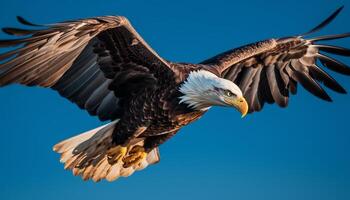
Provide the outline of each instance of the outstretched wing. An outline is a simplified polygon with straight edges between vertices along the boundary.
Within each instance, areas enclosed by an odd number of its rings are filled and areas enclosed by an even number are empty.
[[[327,101],[331,101],[331,99],[323,89],[319,83],[339,93],[346,93],[342,86],[321,68],[319,62],[325,67],[333,71],[350,76],[350,69],[344,64],[322,53],[334,54],[344,56],[350,56],[350,49],[322,44],[317,44],[318,42],[323,41],[349,37],[350,33],[335,35],[323,36],[306,40],[304,36],[319,30],[326,25],[336,17],[342,8],[340,8],[327,19],[318,26],[306,34],[298,36],[278,39],[270,39],[231,50],[203,62],[203,64],[212,65],[213,69],[224,78],[231,80],[239,86],[248,102],[250,108],[249,112],[260,111],[263,107],[264,103],[276,103],[283,108],[287,106],[290,93],[295,94],[298,82],[307,90],[316,96]]]
[[[12,35],[25,37],[20,39],[0,40],[0,48],[17,47],[16,49],[0,54],[0,87],[13,83],[18,83],[23,85],[48,87],[58,91],[64,97],[75,103],[81,108],[85,109],[92,115],[96,115],[102,120],[108,120],[120,117],[122,106],[120,105],[123,99],[135,93],[139,89],[157,83],[162,75],[172,73],[171,66],[149,47],[133,28],[126,18],[118,16],[106,16],[46,25],[35,25],[18,16],[18,21],[25,25],[32,26],[36,30],[30,30],[14,28],[3,28],[4,32]]]

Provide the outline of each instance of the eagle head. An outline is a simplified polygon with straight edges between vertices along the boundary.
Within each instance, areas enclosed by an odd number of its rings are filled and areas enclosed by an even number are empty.
[[[197,110],[205,110],[209,109],[212,105],[221,106],[229,106],[235,108],[242,113],[242,118],[246,115],[248,111],[248,105],[239,87],[231,81],[226,79],[221,78],[210,72],[205,70],[200,70],[191,72],[187,78],[180,87],[179,90],[184,96],[180,96],[180,103],[185,103],[190,107]]]

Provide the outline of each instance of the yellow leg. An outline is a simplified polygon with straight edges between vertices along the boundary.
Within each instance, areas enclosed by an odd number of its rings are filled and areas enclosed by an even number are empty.
[[[144,147],[140,146],[135,146],[129,151],[129,155],[123,158],[124,165],[122,166],[125,168],[131,167],[132,166],[136,166],[140,164],[147,155],[147,151],[146,153]]]
[[[108,161],[110,164],[113,164],[118,162],[122,160],[126,154],[127,152],[127,147],[124,147],[119,145],[117,146],[112,148],[107,151],[107,155]]]

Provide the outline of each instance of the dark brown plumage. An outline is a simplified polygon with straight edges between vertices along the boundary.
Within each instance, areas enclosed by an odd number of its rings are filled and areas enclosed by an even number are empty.
[[[125,17],[115,16],[108,16],[77,20],[48,25],[36,25],[18,16],[18,21],[24,25],[31,26],[33,30],[17,28],[2,28],[5,33],[24,38],[5,40],[0,40],[0,47],[18,47],[0,55],[0,86],[17,83],[29,86],[40,86],[54,89],[64,97],[103,121],[112,121],[111,123],[62,142],[53,148],[62,155],[61,161],[65,163],[65,167],[73,170],[74,175],[81,175],[85,180],[90,178],[96,181],[103,179],[114,180],[120,176],[128,176],[134,172],[159,161],[158,146],[177,133],[180,128],[199,118],[205,113],[207,109],[196,109],[180,102],[180,97],[184,95],[179,89],[186,81],[191,72],[202,70],[210,72],[218,77],[232,81],[240,88],[249,105],[249,112],[260,111],[266,103],[276,103],[282,107],[287,107],[290,93],[296,94],[298,82],[312,94],[326,101],[331,101],[331,97],[321,88],[320,83],[339,93],[346,93],[344,88],[322,69],[317,61],[327,68],[342,74],[350,75],[350,67],[322,53],[350,56],[350,50],[345,48],[315,43],[323,41],[349,37],[350,33],[306,39],[303,37],[321,29],[336,17],[343,8],[340,8],[322,23],[307,33],[299,36],[266,40],[227,51],[199,64],[172,63],[161,58],[136,32]],[[120,163],[120,155],[123,159]]]

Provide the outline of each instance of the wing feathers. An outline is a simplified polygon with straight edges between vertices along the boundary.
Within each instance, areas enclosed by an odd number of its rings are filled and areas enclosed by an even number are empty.
[[[241,80],[239,84],[239,86],[243,94],[246,92],[252,81],[252,80],[254,77],[257,70],[254,68],[244,68],[244,70],[242,70],[242,75],[240,76],[242,76]]]
[[[80,108],[85,108],[85,103],[95,90],[97,88],[104,83],[105,80],[106,82],[106,79],[102,73],[100,71],[96,76],[92,77],[86,85],[81,91],[73,97],[72,96],[72,101],[77,102]]]
[[[294,78],[297,82],[301,83],[302,86],[311,93],[320,98],[324,100],[329,101],[331,102],[332,100],[328,95],[322,88],[309,74],[300,72],[300,71],[295,70],[294,73],[293,80]]]
[[[340,39],[343,38],[350,37],[350,33],[342,33],[344,34],[339,34],[329,35],[316,37],[312,39],[308,40],[311,42],[325,41],[330,40]]]
[[[350,37],[350,33],[321,36],[309,39],[304,39],[303,36],[316,32],[327,25],[339,14],[343,7],[337,10],[329,17],[313,29],[304,35],[267,40],[228,51],[203,62],[205,64],[209,64],[218,71],[223,70],[221,76],[234,82],[239,86],[247,100],[250,107],[250,112],[261,110],[265,102],[270,103],[276,102],[279,106],[284,107],[288,104],[289,93],[296,94],[297,90],[297,83],[299,83],[308,91],[314,95],[326,101],[331,101],[330,97],[320,85],[320,83],[329,88],[339,93],[346,93],[345,89],[333,78],[317,65],[318,60],[325,67],[333,71],[346,75],[350,75],[350,67],[339,61],[331,57],[332,54],[343,56],[350,57],[350,49],[341,47],[324,44],[316,44],[316,42]],[[331,55],[324,55],[321,53],[327,53]],[[262,43],[267,45],[258,45]]]
[[[93,53],[93,49],[94,41],[92,41],[85,49],[75,61],[72,66],[60,80],[59,82],[52,87],[56,90],[63,96],[67,98],[71,101],[76,103],[80,108],[85,109],[92,115],[97,115],[102,121],[107,120],[118,116],[118,100],[115,98],[104,99],[109,94],[113,94],[113,92],[108,89],[111,80],[106,78],[103,73],[100,69],[100,66],[97,61],[98,56]],[[105,106],[101,111],[100,107],[102,104],[106,106],[111,106],[107,108]],[[100,111],[98,112],[98,108]]]
[[[320,30],[326,26],[335,19],[342,10],[343,10],[344,6],[342,6],[339,8],[327,18],[327,19],[322,22],[317,26],[308,32],[304,34],[303,35],[303,36],[311,34],[316,32]]]
[[[278,105],[282,107],[286,107],[288,104],[288,98],[282,94],[278,85],[277,84],[275,69],[275,66],[273,65],[269,65],[266,69],[266,74],[268,82],[268,83],[272,96],[274,100]]]
[[[12,47],[21,45],[28,42],[30,43],[34,43],[43,39],[47,39],[51,36],[55,35],[60,32],[53,32],[43,35],[36,36],[20,39],[16,39],[0,40],[0,47]]]
[[[2,31],[7,34],[17,36],[25,36],[40,32],[40,30],[31,30],[16,28],[4,27],[6,28],[2,28]]]
[[[108,87],[111,82],[110,81],[106,81],[97,88],[95,90],[87,100],[84,106],[91,115],[96,115],[98,107],[99,107],[103,100],[111,91],[108,90]]]
[[[341,47],[334,46],[328,45],[313,45],[313,47],[317,48],[321,51],[323,51],[329,53],[335,54],[343,56],[350,56],[350,49]]]
[[[262,102],[262,105],[266,102],[270,104],[274,103],[274,99],[273,99],[272,95],[268,82],[267,77],[266,68],[263,68],[261,74],[260,80],[261,84],[259,84],[258,99],[259,97],[260,102]]]
[[[101,104],[100,105],[97,110],[97,114],[102,121],[107,120],[110,116],[114,116],[115,115],[115,111],[118,106],[118,100],[115,96],[113,92],[110,92],[103,100]]]
[[[350,75],[350,68],[346,65],[341,62],[327,56],[321,54],[317,54],[317,56],[323,65],[328,68],[339,73],[346,75]]]
[[[333,78],[327,73],[319,67],[317,65],[313,65],[309,67],[310,75],[316,79],[318,81],[322,83],[327,87],[331,89],[336,92],[345,94],[346,92],[346,90]]]
[[[250,86],[248,91],[245,93],[247,94],[246,97],[250,103],[249,107],[254,109],[255,110],[261,110],[262,106],[263,106],[263,102],[260,101],[258,95],[258,90],[260,83],[261,85],[260,80],[261,76],[262,68],[256,68],[255,71],[254,75],[251,82],[252,85]]]
[[[20,16],[15,17],[17,18],[18,22],[24,25],[31,26],[41,26],[43,25],[39,25],[32,23],[28,21],[22,17]]]

